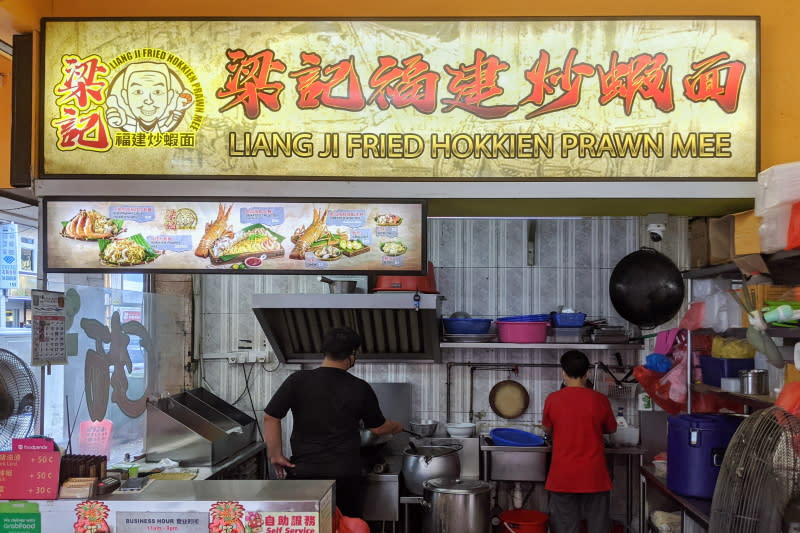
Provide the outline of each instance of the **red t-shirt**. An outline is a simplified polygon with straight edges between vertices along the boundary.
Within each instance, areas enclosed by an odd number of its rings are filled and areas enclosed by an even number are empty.
[[[568,387],[551,394],[546,398],[542,422],[545,427],[552,429],[553,446],[550,466],[545,489],[556,492],[579,493],[592,493],[609,491],[612,487],[606,464],[604,448],[603,434],[616,431],[617,424],[607,397],[591,389],[580,387]]]

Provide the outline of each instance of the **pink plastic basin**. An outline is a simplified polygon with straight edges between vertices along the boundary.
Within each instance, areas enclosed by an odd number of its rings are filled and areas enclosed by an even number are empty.
[[[505,343],[542,343],[546,342],[548,322],[512,322],[496,321],[499,341]]]

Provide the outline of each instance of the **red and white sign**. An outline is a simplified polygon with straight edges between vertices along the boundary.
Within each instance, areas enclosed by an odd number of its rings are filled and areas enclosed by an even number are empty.
[[[54,442],[48,438],[14,438],[12,441],[12,450],[17,451],[55,451]]]
[[[133,321],[139,322],[141,323],[142,318],[142,314],[140,310],[122,310],[122,323],[125,323]]]
[[[79,440],[80,450],[82,454],[93,455],[100,455],[109,456],[112,436],[113,424],[110,420],[103,420],[98,422],[92,421],[84,421],[80,423]]]
[[[58,495],[60,460],[61,456],[59,452],[15,452],[0,452],[0,499],[17,500],[47,500],[56,499]]]

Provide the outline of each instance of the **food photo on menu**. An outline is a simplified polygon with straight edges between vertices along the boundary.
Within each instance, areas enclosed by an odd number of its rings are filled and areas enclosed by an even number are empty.
[[[47,266],[50,271],[77,269],[102,269],[206,271],[224,270],[241,271],[311,272],[318,271],[336,272],[386,270],[419,272],[423,264],[424,202],[388,203],[283,202],[270,200],[257,202],[217,201],[196,202],[140,201],[99,201],[85,202],[52,200],[47,202]]]

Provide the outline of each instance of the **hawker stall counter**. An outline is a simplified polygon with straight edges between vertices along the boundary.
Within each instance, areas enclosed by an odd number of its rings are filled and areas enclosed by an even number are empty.
[[[259,530],[264,533],[332,533],[332,519],[335,506],[334,481],[252,481],[244,480],[171,481],[153,480],[140,493],[116,493],[93,500],[65,499],[37,502],[41,516],[41,533],[63,533],[70,530],[65,524],[74,524],[74,531],[104,531],[112,533],[218,533],[233,531]]]

